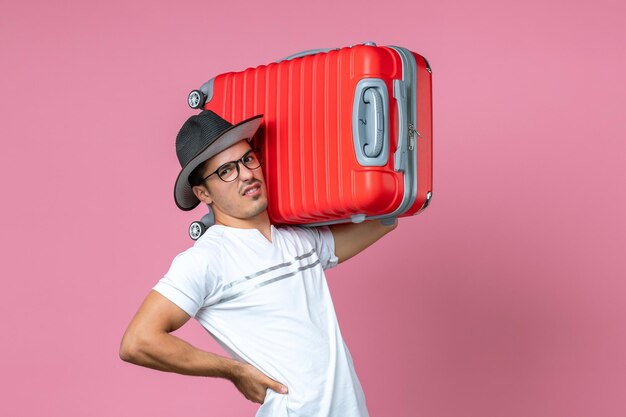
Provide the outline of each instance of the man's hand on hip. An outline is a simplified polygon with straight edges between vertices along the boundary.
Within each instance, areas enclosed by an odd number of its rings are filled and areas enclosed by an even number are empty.
[[[267,388],[269,388],[280,394],[287,394],[288,390],[286,386],[270,378],[253,366],[248,364],[242,363],[238,370],[232,377],[232,381],[237,388],[245,397],[247,399],[253,402],[263,404],[264,400],[265,400]]]

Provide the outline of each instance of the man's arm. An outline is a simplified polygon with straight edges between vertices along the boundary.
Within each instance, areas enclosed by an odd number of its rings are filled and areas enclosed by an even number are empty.
[[[340,263],[350,258],[364,250],[383,236],[393,230],[397,227],[397,218],[394,224],[387,226],[383,225],[379,220],[371,220],[360,223],[347,223],[331,225],[329,227],[333,235],[335,243],[335,254],[338,258]]]
[[[178,329],[190,319],[189,315],[165,297],[153,290],[149,293],[131,322],[123,337],[120,348],[120,356],[122,360],[143,366],[163,371],[198,376],[220,377],[230,380],[248,400],[263,404],[268,387],[279,393],[286,393],[286,387],[271,379],[253,366],[198,349],[170,333]]]

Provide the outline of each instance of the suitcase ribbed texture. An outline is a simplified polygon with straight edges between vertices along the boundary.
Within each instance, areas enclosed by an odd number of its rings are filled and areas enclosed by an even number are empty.
[[[222,74],[214,79],[214,96],[205,106],[235,123],[258,114],[264,114],[264,124],[257,138],[265,160],[263,170],[267,184],[270,217],[274,223],[313,223],[349,218],[354,214],[378,215],[394,211],[401,203],[404,193],[404,174],[393,170],[393,154],[397,145],[397,110],[392,94],[389,101],[390,141],[390,159],[385,167],[363,167],[356,161],[352,130],[352,117],[355,86],[362,78],[379,78],[387,80],[388,91],[393,92],[392,79],[402,79],[402,63],[397,53],[388,48],[356,46],[248,69],[242,72]],[[418,113],[418,126],[423,124],[421,141],[430,132],[431,118],[430,112]],[[418,84],[427,83],[430,98],[430,78],[428,73],[418,71]],[[431,191],[430,178],[423,178],[417,189]],[[409,211],[413,213],[419,210],[425,201],[423,197]],[[418,163],[426,163],[431,170],[431,158],[424,154]],[[423,59],[415,54],[418,64],[425,66]]]

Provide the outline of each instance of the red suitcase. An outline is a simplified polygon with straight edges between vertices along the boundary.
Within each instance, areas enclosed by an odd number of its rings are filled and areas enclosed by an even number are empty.
[[[264,114],[264,125],[255,139],[264,156],[263,170],[267,184],[269,217],[274,224],[298,224],[319,225],[380,218],[386,219],[417,214],[428,205],[432,194],[432,128],[431,71],[427,62],[422,56],[401,47],[379,47],[371,42],[346,48],[303,52],[276,63],[219,75],[189,94],[190,107],[211,109],[234,124],[257,114]]]

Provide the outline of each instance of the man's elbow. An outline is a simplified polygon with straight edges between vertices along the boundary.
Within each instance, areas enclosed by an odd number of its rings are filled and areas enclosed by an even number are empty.
[[[137,356],[137,349],[135,345],[128,341],[128,337],[125,335],[121,342],[119,350],[119,355],[121,360],[126,361],[124,362],[134,363]]]
[[[398,224],[398,217],[394,218],[394,222],[391,224],[385,224],[381,222],[385,227],[385,233],[387,233],[397,228]]]
[[[372,222],[372,227],[375,229],[372,233],[374,240],[374,242],[381,238],[385,235],[396,229],[398,225],[398,220],[399,219],[395,218],[393,223],[389,223],[381,221],[376,222],[376,221]]]
[[[120,359],[126,362],[137,364],[141,363],[141,359],[144,355],[144,350],[143,346],[146,346],[146,341],[139,336],[131,333],[127,331],[122,340],[120,346],[119,353]]]

